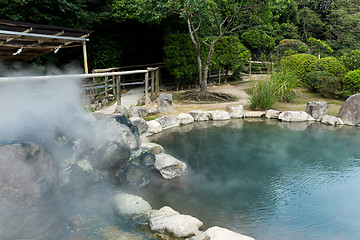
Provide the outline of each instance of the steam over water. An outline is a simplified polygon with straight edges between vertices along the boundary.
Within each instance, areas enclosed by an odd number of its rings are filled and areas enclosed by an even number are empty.
[[[360,239],[360,129],[355,127],[336,128],[315,123],[309,126],[304,123],[294,123],[286,124],[274,121],[249,122],[241,120],[233,120],[227,123],[198,123],[177,129],[168,130],[155,136],[152,140],[164,146],[166,152],[186,162],[190,168],[189,179],[191,186],[184,189],[172,189],[162,192],[153,202],[162,205],[168,205],[182,212],[191,214],[204,221],[206,227],[217,225],[261,240],[340,239]],[[211,126],[221,124],[226,126]]]

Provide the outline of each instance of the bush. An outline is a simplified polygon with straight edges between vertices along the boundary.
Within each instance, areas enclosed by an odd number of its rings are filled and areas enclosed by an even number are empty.
[[[313,71],[315,72],[310,72],[306,74],[303,81],[307,88],[308,87],[310,90],[315,91],[316,91],[316,87],[318,86],[318,79],[321,77],[333,77],[333,74],[329,73],[330,72],[318,71]]]
[[[345,66],[349,71],[360,70],[360,50],[353,50],[349,52],[344,54],[340,59],[344,64]]]
[[[342,81],[344,94],[348,96],[360,92],[360,70],[355,70],[347,73],[344,77]]]
[[[342,78],[345,74],[346,73],[346,69],[342,61],[341,61],[334,57],[325,57],[327,58],[317,59],[310,65],[308,69],[311,71],[323,71],[328,72],[334,75],[334,76]]]
[[[251,91],[249,103],[251,109],[256,110],[266,110],[270,108],[278,99],[278,97],[276,93],[277,89],[277,86],[275,82],[274,82],[269,78],[261,80],[257,80]]]
[[[244,42],[245,46],[249,48],[253,53],[256,53],[267,52],[271,50],[275,47],[275,42],[273,38],[265,33],[265,32],[258,30],[251,30],[244,32],[241,36],[241,40]]]
[[[164,64],[171,74],[176,80],[178,85],[182,81],[191,79],[193,74],[197,73],[197,63],[195,53],[195,48],[188,34],[170,34],[164,37],[165,42],[164,51],[165,56],[164,60]]]
[[[341,83],[339,78],[334,76],[321,76],[317,79],[317,83],[314,89],[324,97],[327,98],[338,98],[341,93]]]
[[[287,56],[299,53],[309,53],[310,50],[307,44],[295,39],[285,39],[281,41],[280,42],[280,43],[274,48],[275,52],[279,54],[281,56]]]
[[[285,57],[281,60],[280,65],[284,70],[293,71],[294,71],[298,78],[303,79],[305,75],[309,72],[310,72],[309,66],[316,61],[317,58],[315,56],[308,54],[296,54],[289,56]]]
[[[274,82],[277,87],[276,93],[278,97],[278,100],[283,101],[290,102],[294,100],[297,96],[295,92],[294,93],[294,88],[298,86],[299,84],[299,79],[294,72],[290,71],[276,70],[272,72],[271,79]]]

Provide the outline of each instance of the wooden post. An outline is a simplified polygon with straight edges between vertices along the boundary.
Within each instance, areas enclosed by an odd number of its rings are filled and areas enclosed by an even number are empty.
[[[121,76],[119,75],[120,76],[116,76],[116,93],[117,103],[119,107],[121,104],[121,87],[120,89],[121,83]]]
[[[149,104],[148,103],[148,86],[149,76],[149,72],[146,72],[145,75],[145,105]]]
[[[153,71],[151,71],[151,98],[152,100],[154,96],[155,86],[154,87],[155,83],[154,79],[155,77],[155,72]]]
[[[112,76],[112,82],[113,88],[112,86],[113,90],[113,94],[115,98],[116,92],[115,83],[116,85],[115,80],[115,76]]]
[[[106,76],[105,79],[105,97],[108,97],[108,76]]]
[[[251,59],[250,57],[249,64],[249,77],[251,77]]]
[[[160,78],[159,80],[160,76],[160,69],[157,69],[156,71],[156,75],[155,82],[156,80],[155,88],[155,92],[157,95],[160,91]]]
[[[92,95],[91,99],[95,99],[96,95],[96,91],[98,90],[95,89],[96,83],[96,78],[94,77],[92,78],[93,82],[93,87],[94,87],[91,91],[91,92],[93,96]]]
[[[88,74],[88,68],[87,55],[86,44],[84,40],[83,42],[83,52],[84,66],[84,70],[85,74]]]

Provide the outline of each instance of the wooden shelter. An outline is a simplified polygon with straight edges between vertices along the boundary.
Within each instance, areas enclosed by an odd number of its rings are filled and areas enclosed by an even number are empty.
[[[4,20],[0,20],[0,61],[7,62],[25,62],[53,51],[57,52],[60,48],[80,46],[83,46],[84,65],[85,73],[88,73],[86,46],[87,37],[90,35],[91,31],[87,30],[82,30],[70,28],[54,26],[19,22]]]

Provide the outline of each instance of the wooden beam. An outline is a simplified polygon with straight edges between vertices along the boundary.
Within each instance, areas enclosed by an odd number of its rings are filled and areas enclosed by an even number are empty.
[[[1,46],[13,40],[19,38],[17,37],[11,37],[13,38],[8,38],[4,41],[0,43],[0,47]],[[21,33],[28,33],[32,31],[33,29],[34,28],[30,28],[25,30]]]
[[[85,74],[86,74],[90,73],[88,71],[88,64],[87,57],[86,44],[84,40],[83,45],[83,52],[84,66],[84,70]]]

